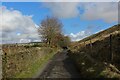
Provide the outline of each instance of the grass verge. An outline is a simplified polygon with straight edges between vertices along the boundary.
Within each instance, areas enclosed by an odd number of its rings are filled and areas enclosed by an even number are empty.
[[[48,53],[41,58],[40,58],[33,62],[35,63],[31,64],[30,64],[28,68],[26,68],[28,69],[22,72],[23,73],[16,74],[15,78],[31,78],[42,68],[45,63],[49,61],[49,59],[53,57],[53,55],[58,51],[56,50],[50,53]]]
[[[120,74],[117,73],[117,68],[114,66],[110,64],[105,63],[107,64],[103,63],[105,62],[99,62],[95,60],[94,61],[92,60],[91,59],[89,55],[87,56],[86,57],[85,53],[80,53],[78,54],[72,53],[68,55],[72,58],[71,59],[76,63],[76,65],[79,69],[81,73],[81,77],[86,78],[86,77],[93,78],[120,78]]]

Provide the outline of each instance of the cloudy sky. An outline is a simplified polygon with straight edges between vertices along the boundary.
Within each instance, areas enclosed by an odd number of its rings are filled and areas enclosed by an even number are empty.
[[[77,41],[86,37],[90,35],[100,31],[108,28],[118,23],[118,3],[116,2],[3,2],[1,6],[0,7],[0,33],[3,35],[0,35],[0,39],[2,39],[2,42],[5,43],[13,43],[37,41],[40,41],[40,37],[38,36],[37,29],[40,24],[41,20],[42,20],[48,16],[55,16],[59,18],[63,24],[64,25],[63,29],[63,33],[66,35],[70,36],[71,40],[73,41]]]

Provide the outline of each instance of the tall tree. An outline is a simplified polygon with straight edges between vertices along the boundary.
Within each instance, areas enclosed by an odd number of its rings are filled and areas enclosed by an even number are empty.
[[[67,36],[61,36],[58,41],[58,45],[61,47],[69,47],[71,42],[70,38]]]
[[[42,41],[50,45],[52,45],[57,44],[55,43],[57,39],[56,39],[58,35],[62,33],[62,26],[63,26],[61,22],[59,21],[60,20],[55,17],[48,17],[46,18],[45,19],[41,21],[41,25],[38,30],[39,34],[41,35]]]

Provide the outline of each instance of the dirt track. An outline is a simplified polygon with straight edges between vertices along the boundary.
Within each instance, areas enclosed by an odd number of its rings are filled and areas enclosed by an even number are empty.
[[[55,55],[54,56],[47,65],[45,69],[43,71],[39,76],[38,78],[80,78],[80,76],[79,69],[78,71],[74,64],[72,60],[66,55],[67,53],[63,51],[64,52],[58,53]]]

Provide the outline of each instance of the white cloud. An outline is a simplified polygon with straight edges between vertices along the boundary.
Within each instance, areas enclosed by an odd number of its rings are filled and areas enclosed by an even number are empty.
[[[41,42],[41,40],[35,40],[32,42]]]
[[[56,2],[53,2],[49,3],[44,3],[43,6],[51,10],[54,16],[56,16],[60,18],[70,18],[75,17],[79,15],[78,4],[80,3],[74,2],[58,2],[60,3]]]
[[[73,41],[78,41],[92,34],[92,33],[86,30],[87,31],[81,31],[77,33],[76,34],[72,33],[69,35],[68,35],[71,39]]]
[[[96,32],[94,33],[96,34],[102,31],[104,31],[104,29],[102,29]]]
[[[1,6],[3,7],[0,7],[0,18],[2,18],[2,20],[0,20],[0,26],[1,24],[0,29],[1,32],[2,30],[2,36],[1,36],[3,43],[10,43],[21,42],[21,39],[23,43],[23,41],[27,42],[27,40],[30,41],[39,39],[36,27],[37,25],[33,22],[31,14],[30,16],[26,15],[23,15],[20,11],[16,10],[8,10],[5,6]]]
[[[104,3],[106,2],[100,2],[98,3],[84,3],[83,7],[85,11],[83,15],[81,15],[82,18],[86,20],[96,20],[100,19],[105,21],[106,22],[110,22],[108,23],[113,22],[117,22],[118,20],[118,3],[108,2]]]
[[[20,43],[28,43],[32,41],[29,39],[20,39]]]
[[[77,2],[49,2],[47,3],[42,4],[45,6],[43,7],[45,7],[49,9],[50,9],[54,16],[56,16],[60,18],[69,18],[80,17],[81,19],[90,20],[100,20],[98,19],[104,20],[104,21],[109,23],[113,22],[117,22],[118,20],[118,3],[116,2],[90,2],[92,3],[88,2],[85,3],[81,2],[83,3]],[[82,14],[79,13],[82,12],[78,9],[83,9],[84,11],[84,13]]]

